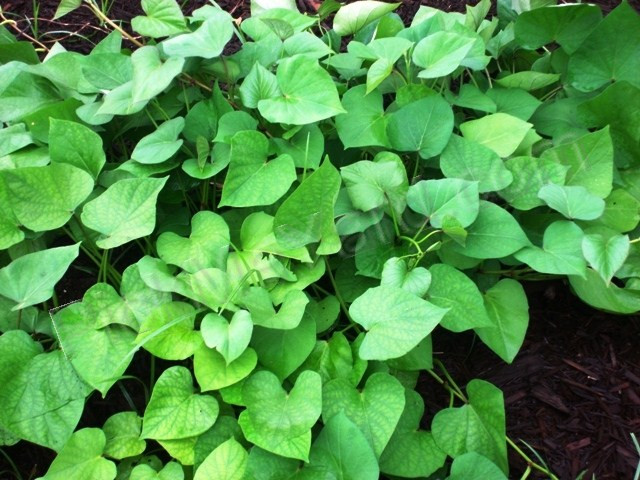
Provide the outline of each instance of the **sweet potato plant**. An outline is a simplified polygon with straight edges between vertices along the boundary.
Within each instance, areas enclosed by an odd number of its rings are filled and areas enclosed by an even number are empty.
[[[526,458],[531,468],[556,478],[505,434],[504,400],[500,389],[478,378],[461,390],[445,369],[446,355],[433,360],[431,337],[433,330],[472,331],[502,361],[511,363],[521,346],[528,326],[528,302],[521,282],[559,276],[586,304],[623,315],[640,311],[640,18],[625,1],[604,19],[598,7],[585,4],[555,6],[552,0],[498,1],[498,17],[486,18],[491,2],[484,0],[461,15],[422,7],[407,28],[393,11],[398,4],[364,0],[344,5],[326,0],[315,17],[299,13],[293,0],[252,0],[252,16],[240,23],[212,2],[185,18],[176,0],[141,0],[146,15],[133,19],[131,37],[112,19],[102,18],[116,29],[85,56],[57,45],[46,54],[0,30],[0,379],[0,445],[30,442],[58,452],[44,479],[227,480],[430,478],[502,480],[508,477],[507,445]],[[151,366],[151,374],[138,378],[149,391],[144,409],[118,412],[101,425],[78,425],[88,396],[107,395],[144,358]],[[414,389],[420,375],[432,375],[451,395],[436,415],[424,416],[424,401]],[[71,304],[59,301],[55,285],[69,272],[80,272],[94,284]],[[105,17],[94,0],[63,0],[59,16],[82,5]]]

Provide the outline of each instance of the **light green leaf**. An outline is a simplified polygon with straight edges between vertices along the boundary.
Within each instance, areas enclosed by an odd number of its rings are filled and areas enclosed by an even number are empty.
[[[242,207],[273,204],[285,194],[296,179],[295,166],[292,158],[288,155],[282,155],[271,161],[266,161],[268,154],[268,140],[263,134],[253,131],[242,131],[235,134],[231,140],[230,164],[219,205],[226,206]]]
[[[474,282],[462,272],[447,264],[436,264],[428,268],[433,278],[428,293],[428,298],[433,304],[448,310],[440,322],[441,326],[455,332],[458,332],[474,328],[490,326],[491,322],[484,307],[482,295]]]
[[[595,233],[585,235],[582,241],[582,252],[589,264],[602,278],[608,285],[614,275],[622,266],[629,255],[630,247],[629,237],[625,235],[614,234],[609,236]]]
[[[316,343],[316,326],[312,318],[305,316],[296,328],[284,330],[255,327],[251,341],[251,345],[257,353],[261,364],[283,380],[290,376],[307,358],[311,353]]]
[[[560,74],[536,72],[537,71],[521,71],[500,78],[496,80],[496,84],[506,88],[516,88],[528,91],[534,91],[554,84],[560,80]]]
[[[529,11],[522,12],[517,18],[514,27],[515,39],[518,44],[530,50],[535,50],[554,41],[560,45],[570,55],[574,53],[585,39],[602,19],[601,10],[594,5],[582,4],[567,4],[560,7],[553,6],[533,9]]]
[[[115,324],[102,328],[97,327],[88,301],[70,305],[57,312],[53,319],[54,324],[61,347],[78,374],[87,384],[100,391],[104,397],[109,390],[122,375],[131,361],[130,352],[133,347],[136,335],[134,331],[127,327]]]
[[[217,133],[214,142],[220,142],[230,144],[232,138],[236,133],[248,130],[257,130],[258,123],[256,119],[246,112],[242,111],[232,111],[226,113],[221,116],[217,127]]]
[[[217,214],[209,211],[202,211],[195,214],[191,220],[191,233],[189,238],[184,238],[172,232],[165,232],[158,237],[156,246],[159,256],[165,263],[178,266],[189,273],[194,273],[205,268],[225,268],[230,243],[229,229],[224,219]]]
[[[413,185],[408,189],[407,202],[411,209],[428,217],[431,225],[437,228],[441,227],[446,217],[453,217],[459,222],[461,227],[466,227],[472,224],[478,216],[479,204],[478,182],[451,178],[450,179],[424,180]]]
[[[366,85],[366,93],[368,94],[377,88],[392,72],[394,63],[388,59],[384,58],[380,58],[373,63],[369,68],[367,72]]]
[[[579,186],[560,186],[553,184],[549,184],[542,187],[538,193],[538,197],[544,201],[548,206],[570,219],[587,220],[594,220],[598,218],[603,214],[605,206],[604,200],[590,193],[585,187]]]
[[[446,146],[452,133],[454,121],[453,112],[449,104],[439,95],[433,94],[404,106],[389,116],[387,127],[387,134],[391,145],[394,149],[404,152],[418,152],[422,158],[429,158],[441,153]]]
[[[568,167],[566,179],[566,185],[584,187],[592,194],[605,199],[612,189],[614,166],[614,156],[612,139],[609,133],[609,126],[598,131],[584,135],[575,140],[544,151],[541,157],[541,161],[551,161]]]
[[[49,153],[52,163],[66,163],[79,168],[91,174],[95,181],[106,161],[102,140],[100,136],[79,123],[51,118],[49,133]]]
[[[498,388],[487,382],[475,379],[468,383],[467,388],[469,403],[461,407],[443,409],[436,414],[432,423],[432,432],[438,446],[454,459],[468,452],[476,452],[485,456],[498,465],[505,474],[508,470],[505,434],[505,416],[503,394]]]
[[[141,103],[146,104],[147,101],[155,97],[168,87],[175,77],[181,73],[184,63],[184,59],[180,58],[169,58],[162,64],[159,50],[154,46],[145,46],[134,51],[132,55],[133,71],[133,78],[131,88],[131,99],[134,105]],[[100,111],[100,113],[110,113],[105,111]]]
[[[69,361],[61,350],[54,350],[53,352],[40,354],[32,358],[16,372],[0,389],[0,401],[3,407],[0,411],[0,425],[14,435],[22,439],[59,451],[71,436],[79,421],[83,410],[85,398],[91,390],[78,376]]]
[[[294,289],[286,293],[283,298],[277,314],[272,304],[272,300],[268,291],[260,287],[252,287],[244,292],[241,301],[244,306],[251,312],[252,320],[255,325],[265,327],[270,329],[289,330],[297,327],[302,319],[306,307],[310,300],[303,291]]]
[[[194,480],[207,480],[211,479],[222,480],[244,480],[248,462],[248,455],[244,448],[233,437],[214,449],[198,468],[195,473]]]
[[[432,280],[431,272],[423,267],[416,267],[408,271],[406,260],[395,257],[386,261],[383,268],[381,279],[381,285],[387,285],[403,289],[419,297],[424,297],[428,290]]]
[[[576,275],[584,277],[586,273],[586,262],[581,252],[584,235],[582,229],[573,222],[565,221],[556,221],[547,227],[544,233],[542,248],[532,246],[526,247],[515,253],[515,258],[527,264],[536,271],[543,273],[562,275]]]
[[[161,45],[163,52],[170,57],[198,57],[206,59],[212,59],[220,56],[225,46],[233,36],[233,19],[228,13],[220,9],[214,8],[209,8],[207,17],[201,25],[193,32],[176,36],[162,42]]]
[[[17,304],[11,310],[17,310],[46,301],[53,295],[55,285],[63,276],[71,264],[78,257],[80,244],[70,246],[53,248],[23,255],[0,270],[0,295],[12,300]]]
[[[95,243],[101,248],[108,249],[117,247],[135,239],[151,234],[155,228],[156,200],[168,177],[159,179],[155,178],[127,179],[121,180],[112,185],[102,194],[84,206],[81,216],[82,222],[88,227],[103,235]]]
[[[554,160],[548,159],[544,159],[544,153],[541,159],[526,156],[509,158],[505,163],[506,168],[513,174],[513,182],[504,189],[499,192],[499,195],[509,202],[515,208],[521,210],[529,210],[533,208],[545,204],[538,196],[539,190],[545,185],[552,183],[560,185],[564,185],[566,174],[569,167],[561,164]]]
[[[414,48],[412,58],[414,63],[424,69],[419,72],[418,77],[430,79],[442,77],[448,75],[461,65],[462,62],[470,51],[475,41],[473,37],[461,35],[451,31],[441,31],[428,36],[420,41]]]
[[[182,466],[178,463],[173,461],[168,463],[161,469],[157,471],[149,465],[143,463],[135,466],[131,471],[131,475],[129,480],[184,480],[184,472]],[[166,449],[165,445],[167,445],[170,441],[165,441],[160,444]],[[171,451],[174,453],[177,451],[173,450]]]
[[[161,292],[151,288],[142,280],[138,264],[133,264],[124,270],[122,277],[120,292],[124,301],[137,320],[138,326],[148,316],[150,312],[158,306],[171,301],[171,295],[165,292]],[[97,326],[104,326],[104,323],[98,323]],[[101,320],[98,314],[98,322]]]
[[[589,305],[596,308],[611,312],[623,314],[634,314],[640,311],[640,294],[637,290],[633,290],[628,288],[621,288],[612,283],[607,284],[596,271],[587,268],[587,275],[585,279],[577,276],[570,276],[568,277],[573,290],[579,298]]]
[[[144,36],[155,38],[168,36],[181,33],[186,30],[186,23],[179,5],[175,0],[141,0],[141,7],[147,16],[137,16],[131,20],[131,25],[133,30]]]
[[[146,441],[139,438],[142,426],[142,419],[134,412],[120,412],[109,417],[104,424],[103,428],[106,438],[106,443],[104,449],[104,455],[116,459],[121,459],[142,454],[146,448]]]
[[[482,341],[507,363],[511,363],[522,346],[529,322],[529,307],[526,294],[520,283],[511,279],[502,279],[485,293],[484,304],[492,326],[474,329]]]
[[[84,428],[74,433],[54,460],[42,480],[66,480],[73,479],[112,480],[116,478],[117,471],[114,463],[102,457],[106,442],[105,435],[99,428]]]
[[[56,20],[61,17],[73,11],[78,8],[82,5],[82,0],[61,0],[58,6],[54,15],[53,20]]]
[[[431,433],[419,429],[424,412],[424,401],[416,391],[405,389],[405,406],[396,429],[387,446],[380,457],[380,468],[383,473],[409,478],[428,477],[445,464],[446,454],[437,447]]]
[[[368,331],[359,350],[360,357],[369,360],[383,360],[400,357],[410,351],[436,327],[447,311],[417,297],[413,294],[399,288],[384,285],[368,290],[351,304],[349,311],[351,316],[355,322],[363,326]]]
[[[509,89],[494,87],[486,91],[487,96],[494,101],[497,107],[497,111],[516,117],[526,122],[542,104],[540,100],[529,93],[521,89]]]
[[[143,164],[156,164],[164,162],[174,156],[183,144],[183,140],[178,138],[185,125],[184,117],[177,117],[163,123],[152,133],[144,137],[138,142],[131,155],[131,159]]]
[[[347,113],[339,115],[335,118],[338,134],[345,148],[372,146],[387,146],[389,142],[386,131],[388,117],[384,113],[382,93],[377,90],[367,93],[365,85],[358,85],[348,90],[341,100]]]
[[[47,166],[39,167],[28,167],[6,170],[0,170],[0,182],[4,180],[9,196],[9,203],[17,220],[25,227],[37,232],[60,228],[68,222],[75,210],[90,194],[95,186],[92,176],[80,169],[64,163],[56,163]]]
[[[240,235],[243,250],[247,252],[252,252],[269,253],[285,257],[299,260],[303,262],[311,263],[312,261],[306,248],[302,247],[296,249],[290,250],[284,248],[277,242],[274,231],[274,217],[262,212],[256,212],[249,215],[242,224]]]
[[[507,157],[514,153],[533,125],[513,116],[505,113],[495,113],[478,119],[465,122],[460,125],[460,129],[464,137],[469,140],[476,142],[491,149],[501,157]]]
[[[603,215],[598,221],[607,227],[620,232],[628,232],[634,230],[638,225],[640,221],[640,200],[632,195],[629,191],[622,189],[614,189],[611,193],[605,200],[605,210]],[[628,176],[627,179],[632,181],[633,176]]]
[[[200,334],[194,330],[194,324],[196,313],[194,307],[187,303],[179,302],[169,302],[161,305],[152,310],[142,323],[136,341],[155,356],[167,360],[183,360],[188,358],[192,355],[202,342]]]
[[[453,96],[450,91],[445,92],[445,96],[450,103],[459,107],[468,108],[490,113],[495,113],[497,109],[496,103],[485,93],[484,93],[478,88],[470,84],[463,84],[460,88],[457,96]]]
[[[404,389],[398,380],[389,374],[380,372],[370,375],[361,393],[346,379],[339,379],[333,380],[324,385],[322,398],[323,402],[322,412],[324,425],[341,412],[352,422],[356,425],[368,443],[375,453],[375,457],[379,458],[389,441],[402,414],[405,404],[405,398]]]
[[[481,200],[478,216],[474,223],[467,228],[468,232],[464,247],[457,244],[451,245],[454,251],[469,257],[482,259],[491,258],[501,258],[512,254],[524,247],[530,245],[528,238],[514,217],[504,209],[493,203]]]
[[[333,29],[338,35],[343,36],[353,34],[359,31],[364,27],[394,10],[401,4],[397,3],[388,3],[380,1],[368,0],[364,0],[345,5],[344,4],[336,14],[333,21]]]
[[[320,168],[307,177],[302,183],[282,204],[278,209],[275,216],[274,227],[275,236],[279,244],[288,249],[294,249],[305,246],[311,243],[320,242],[316,252],[321,255],[326,255],[338,252],[341,247],[340,239],[337,234],[334,222],[334,207],[338,194],[342,178],[327,158]]]
[[[498,466],[485,457],[475,452],[468,452],[456,458],[452,464],[449,480],[483,480],[487,479],[498,480],[507,480],[507,478]]]
[[[235,384],[248,376],[255,368],[257,364],[257,353],[251,348],[247,348],[239,358],[227,365],[223,356],[217,351],[207,347],[203,344],[195,353],[194,358],[194,371],[196,379],[201,387],[202,391],[215,391]]]
[[[449,178],[456,178],[478,182],[478,189],[480,193],[502,190],[511,184],[514,178],[511,172],[506,168],[504,163],[496,153],[485,146],[456,135],[452,135],[447,146],[440,156],[440,166],[445,176]]]
[[[300,54],[319,59],[335,52],[319,37],[309,32],[298,32],[286,39],[283,43],[284,49],[286,54],[291,57]]]
[[[373,161],[363,160],[341,168],[341,174],[352,204],[356,208],[365,212],[383,206],[393,209],[396,215],[402,215],[406,205],[406,195],[409,188],[406,171],[401,159],[397,155],[387,152],[378,153]]]
[[[623,2],[599,23],[570,58],[567,69],[567,82],[581,91],[593,91],[612,81],[628,81],[636,86],[640,86],[637,73],[640,68],[640,43],[638,39],[640,32],[640,18],[635,10],[627,2]],[[625,36],[619,33],[625,31]]]
[[[242,399],[247,408],[239,415],[239,423],[247,440],[264,449],[281,456],[308,461],[311,442],[311,429],[316,423],[321,414],[322,398],[322,387],[320,375],[311,371],[304,371],[298,377],[291,391],[287,394],[274,374],[268,371],[260,371],[245,381],[242,390]]]
[[[297,168],[316,170],[319,166],[325,149],[325,141],[323,133],[317,125],[312,124],[300,128],[290,139],[278,138],[273,139],[278,154],[288,154],[294,159],[294,163]]]
[[[340,102],[336,87],[328,73],[320,66],[316,60],[303,55],[285,58],[279,63],[276,75],[282,96],[260,100],[258,104],[258,109],[265,119],[273,123],[281,123],[299,125],[304,125],[316,122],[345,112]]]
[[[155,384],[151,397],[144,414],[141,438],[161,440],[183,439],[201,434],[213,426],[218,415],[219,408],[216,400],[213,396],[195,394],[191,374],[187,368],[179,366],[174,366],[164,371]]]
[[[347,480],[378,480],[380,473],[376,456],[360,429],[343,412],[339,412],[324,422],[324,427],[312,446],[309,465],[311,469],[318,469],[326,472],[326,476]]]
[[[251,108],[257,108],[260,101],[266,99],[270,99],[279,96],[281,92],[279,88],[276,76],[259,63],[255,63],[248,75],[246,76],[239,89],[240,97],[244,106]]]
[[[222,355],[225,359],[228,365],[241,356],[248,346],[250,341],[253,330],[253,325],[250,314],[245,310],[239,310],[233,314],[231,321],[227,321],[224,317],[214,313],[209,313],[202,319],[201,328],[202,336],[206,345],[210,348],[216,348]]]

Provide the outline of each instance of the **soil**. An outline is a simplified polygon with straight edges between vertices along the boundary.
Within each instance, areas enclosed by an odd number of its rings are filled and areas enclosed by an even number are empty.
[[[529,330],[522,350],[511,365],[507,365],[496,357],[470,334],[435,334],[433,351],[441,357],[452,376],[462,386],[475,377],[497,384],[504,391],[508,434],[532,459],[539,455],[559,478],[570,480],[585,472],[583,479],[613,480],[632,478],[639,461],[630,433],[640,431],[640,351],[632,343],[640,335],[640,316],[613,316],[591,309],[572,296],[566,285],[558,282],[527,285],[531,317]],[[108,27],[99,23],[87,8],[81,8],[58,20],[51,20],[60,0],[41,0],[36,21],[31,0],[0,0],[4,16],[15,21],[14,32],[23,40],[37,40],[48,47],[59,41],[69,50],[85,52],[108,33]],[[118,411],[135,409],[142,414],[145,403],[145,392],[137,380],[124,380],[103,399],[95,393],[90,397],[80,424],[84,427],[101,427],[105,419]],[[49,450],[22,442],[18,445],[3,449],[24,477],[30,479],[44,474],[55,454]],[[434,380],[425,376],[418,385],[427,405],[427,425],[430,416],[448,403],[448,395]],[[406,20],[411,19],[421,3],[448,11],[465,11],[466,0],[409,0],[402,3],[397,12]],[[76,270],[58,286],[61,299],[78,299],[95,280],[81,270]],[[115,0],[108,15],[127,29],[131,18],[142,13],[138,2]],[[249,2],[241,0],[220,0],[219,4],[236,17],[245,18],[249,12]],[[127,373],[146,379],[150,370],[150,355],[139,354]],[[511,478],[519,478],[526,469],[526,463],[510,448]],[[619,0],[590,0],[608,12],[619,4]],[[188,13],[209,2],[205,0],[187,0],[184,10]],[[9,467],[0,455],[0,478],[12,478]],[[315,5],[313,0],[297,0],[302,11],[312,11]],[[640,0],[630,0],[630,4],[640,11]],[[163,369],[162,363],[155,366],[157,373]],[[545,478],[534,474],[531,478]]]

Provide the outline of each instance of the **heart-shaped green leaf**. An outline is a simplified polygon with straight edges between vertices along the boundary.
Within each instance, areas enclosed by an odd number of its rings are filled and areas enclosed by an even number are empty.
[[[478,215],[479,203],[478,182],[449,178],[451,179],[427,180],[421,181],[409,188],[407,196],[407,203],[411,209],[428,217],[431,225],[439,229],[446,216],[452,217],[459,221],[461,227],[467,227],[475,221]]]
[[[142,419],[134,412],[120,412],[108,418],[104,424],[103,428],[106,438],[106,444],[104,448],[104,454],[112,458],[119,459],[135,456],[142,454],[146,448],[146,444],[145,440],[140,439],[140,435],[142,426]]]
[[[538,193],[538,197],[544,201],[551,208],[559,212],[567,218],[581,220],[594,220],[602,216],[605,206],[604,200],[590,193],[585,187],[579,186],[560,186],[553,184],[549,184],[542,187]]]
[[[323,388],[323,420],[325,424],[338,413],[343,412],[361,431],[375,453],[376,458],[380,456],[390,439],[402,414],[405,404],[405,398],[404,389],[398,380],[386,373],[376,373],[368,378],[361,393],[347,379],[338,379],[328,382]]]
[[[218,8],[209,7],[208,9],[200,9],[201,12],[205,12],[206,17],[203,22],[195,31],[173,37],[161,43],[162,49],[167,56],[174,57],[198,57],[206,59],[212,59],[220,56],[225,46],[233,36],[233,19],[228,13]]]
[[[209,348],[203,344],[196,351],[194,357],[194,373],[197,380],[203,391],[215,391],[236,384],[248,376],[256,367],[258,358],[256,352],[252,348],[248,348],[241,354],[239,358],[227,365],[226,361],[222,355],[217,351]]]
[[[413,51],[412,58],[414,63],[424,69],[418,73],[419,77],[428,79],[442,77],[448,75],[458,68],[473,46],[475,41],[473,37],[459,34],[454,32],[441,31],[428,36],[420,41],[415,47]]]
[[[141,6],[146,15],[134,17],[131,22],[131,25],[134,30],[144,36],[155,38],[168,36],[184,32],[186,29],[186,23],[179,5],[175,0],[141,0]]]
[[[616,234],[610,235],[605,235],[597,234],[586,234],[582,240],[582,251],[589,264],[602,278],[608,285],[614,275],[622,266],[627,258],[630,250],[629,236]]]
[[[311,444],[311,429],[320,416],[322,404],[322,386],[320,377],[316,372],[304,371],[299,375],[291,391],[287,394],[274,374],[268,371],[260,371],[245,381],[242,390],[242,398],[247,408],[239,415],[239,423],[247,440],[268,451],[286,457],[308,461]]]
[[[250,341],[253,330],[253,324],[250,313],[245,310],[240,310],[235,312],[230,322],[218,314],[210,313],[203,318],[201,325],[202,336],[206,345],[210,348],[216,348],[225,359],[228,365],[241,356],[248,346]]]
[[[198,435],[206,431],[214,424],[219,412],[218,404],[215,398],[209,395],[195,394],[191,374],[187,368],[179,366],[174,366],[164,371],[156,382],[149,402],[145,410],[141,438],[166,440],[181,439]]]
[[[432,277],[430,271],[423,267],[417,267],[409,270],[405,261],[399,258],[395,257],[386,261],[382,270],[381,285],[387,285],[403,289],[414,294],[419,297],[425,296],[431,284]]]
[[[108,249],[117,247],[135,239],[151,234],[155,227],[156,215],[156,199],[169,177],[159,179],[155,178],[127,179],[121,180],[112,185],[102,194],[84,206],[81,216],[82,222],[88,227],[104,235],[95,242],[101,248]]]
[[[333,23],[333,28],[337,34],[343,36],[352,34],[357,32],[367,25],[394,10],[401,4],[397,3],[388,3],[380,1],[370,0],[364,0],[341,6],[334,18]]]
[[[88,128],[79,123],[51,118],[49,133],[49,153],[52,163],[64,163],[72,165],[89,173],[96,180],[106,161],[101,137]]]
[[[234,438],[230,438],[212,451],[206,458],[198,468],[195,473],[194,480],[207,480],[215,478],[221,480],[244,480],[248,461],[248,455],[244,448]]]
[[[361,358],[371,360],[383,360],[400,357],[410,351],[436,327],[447,311],[417,297],[413,294],[396,287],[383,285],[379,287],[369,289],[352,303],[349,309],[349,313],[355,322],[363,326],[368,331],[358,353]]]
[[[169,159],[179,150],[183,143],[183,139],[177,139],[183,129],[185,124],[184,118],[180,117],[176,117],[163,123],[154,131],[150,134],[145,136],[138,142],[131,155],[131,159],[143,164],[156,164],[161,163]]]
[[[475,120],[471,120],[461,124],[460,129],[464,137],[468,140],[473,141],[487,147],[492,150],[501,157],[507,157],[514,153],[533,125],[514,116],[501,112],[499,113],[491,114]]]
[[[228,226],[222,217],[210,211],[202,211],[195,214],[191,221],[191,233],[188,240],[172,232],[165,232],[158,237],[156,248],[160,258],[169,264],[178,266],[190,273],[194,273],[200,270],[212,267],[225,269],[230,239]]]
[[[507,480],[507,478],[497,465],[492,462],[487,458],[475,452],[468,452],[456,458],[451,465],[451,470],[449,480],[482,480],[490,478],[497,480]]]
[[[336,116],[336,127],[341,141],[346,148],[373,146],[387,146],[389,142],[386,131],[388,117],[384,113],[382,93],[377,90],[367,93],[365,85],[359,85],[350,89],[343,95],[342,102],[347,113]]]

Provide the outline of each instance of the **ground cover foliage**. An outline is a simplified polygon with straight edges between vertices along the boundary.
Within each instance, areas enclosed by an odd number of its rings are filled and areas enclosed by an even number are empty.
[[[640,145],[639,116],[640,18],[626,2],[606,17],[592,5],[553,6],[548,2],[498,2],[498,17],[485,19],[491,3],[483,1],[459,15],[421,7],[408,28],[393,12],[397,4],[363,1],[343,6],[325,1],[316,17],[300,14],[292,1],[255,0],[250,18],[240,23],[212,4],[185,18],[174,0],[143,0],[144,15],[133,20],[138,49],[122,50],[122,32],[116,30],[85,56],[54,47],[41,62],[31,43],[18,42],[4,29],[0,34],[0,211],[0,441],[6,446],[25,440],[57,451],[57,456],[44,478],[141,479],[247,479],[508,478],[507,439],[502,392],[479,378],[461,389],[432,355],[430,334],[437,328],[458,332],[473,330],[501,361],[511,362],[518,353],[528,326],[528,302],[520,282],[561,275],[581,300],[603,310],[627,315],[640,311]],[[88,395],[106,395],[143,354],[172,365],[151,375],[144,411],[121,411],[98,428],[77,428]],[[81,258],[94,263],[95,284],[75,303],[60,306],[54,287]],[[424,418],[424,402],[414,389],[420,372],[431,374],[451,393],[451,402],[431,418]],[[243,43],[238,53],[222,54],[234,35]],[[79,1],[62,1],[60,16],[80,5]],[[533,460],[524,477],[537,470],[553,475]],[[116,268],[123,256],[129,260],[127,268]]]

